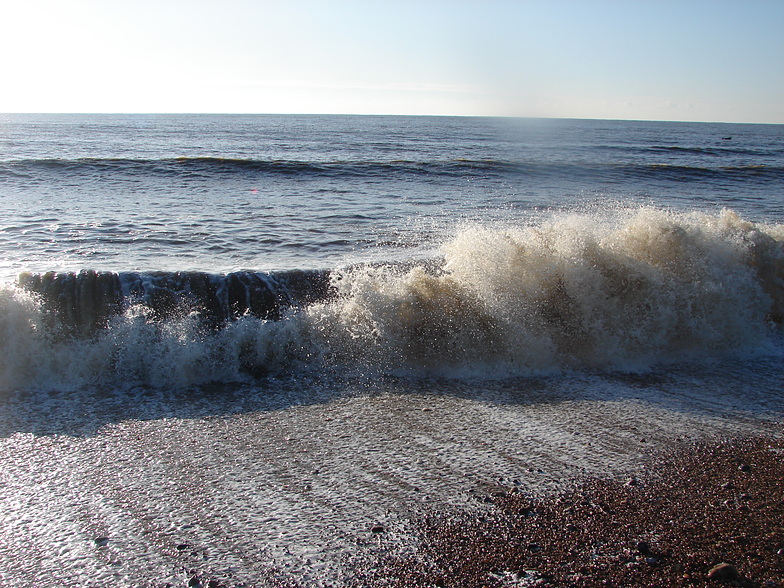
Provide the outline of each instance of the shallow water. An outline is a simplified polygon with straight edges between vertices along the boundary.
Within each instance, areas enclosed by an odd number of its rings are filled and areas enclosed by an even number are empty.
[[[5,516],[0,541],[3,580],[13,585],[183,585],[195,574],[233,585],[274,586],[283,581],[326,586],[351,577],[355,560],[373,560],[374,554],[409,550],[417,544],[413,522],[419,513],[446,508],[483,509],[490,494],[515,488],[533,495],[560,489],[582,476],[641,477],[660,451],[718,435],[779,434],[784,405],[780,376],[747,378],[751,366],[741,363],[707,368],[702,375],[662,372],[641,376],[587,376],[456,383],[441,380],[346,383],[340,394],[325,394],[322,383],[301,380],[276,383],[274,395],[238,388],[232,396],[211,389],[182,395],[149,391],[123,397],[116,394],[29,394],[7,403],[1,445],[3,479],[0,500]]]

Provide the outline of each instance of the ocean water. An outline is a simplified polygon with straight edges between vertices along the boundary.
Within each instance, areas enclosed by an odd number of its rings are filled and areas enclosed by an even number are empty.
[[[148,115],[5,115],[0,121],[0,244],[2,357],[0,383],[5,390],[152,387],[179,388],[217,383],[254,384],[271,377],[322,374],[476,377],[534,376],[571,370],[644,371],[659,365],[776,352],[784,309],[784,128],[778,125],[417,117]]]
[[[640,474],[659,451],[711,435],[780,434],[784,408],[784,125],[423,117],[149,115],[0,115],[0,584],[12,586],[342,586],[381,553],[412,553],[417,543],[416,513],[437,508],[483,508],[498,489],[549,493],[575,477]]]

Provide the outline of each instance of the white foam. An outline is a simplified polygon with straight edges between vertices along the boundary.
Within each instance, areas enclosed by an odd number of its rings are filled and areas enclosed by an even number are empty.
[[[716,355],[762,345],[771,334],[771,319],[781,320],[784,251],[777,233],[744,221],[728,210],[716,215],[680,214],[653,209],[616,211],[603,215],[561,215],[532,227],[469,226],[443,247],[445,262],[442,273],[431,273],[419,266],[402,274],[394,268],[359,268],[345,272],[336,283],[341,299],[308,311],[333,349],[346,349],[348,355],[363,357],[370,363],[441,370],[471,367],[524,371],[568,368],[641,369],[662,361]]]

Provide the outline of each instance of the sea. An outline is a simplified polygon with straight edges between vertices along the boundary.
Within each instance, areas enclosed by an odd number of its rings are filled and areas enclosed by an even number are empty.
[[[325,552],[347,555],[345,529],[362,525],[352,518],[383,503],[393,511],[424,486],[423,478],[442,471],[432,485],[449,495],[452,479],[484,469],[512,477],[512,454],[534,460],[526,472],[547,470],[561,451],[582,468],[612,464],[636,436],[697,435],[701,426],[737,433],[728,423],[780,423],[784,405],[784,125],[419,116],[115,114],[7,114],[0,116],[0,425],[5,486],[0,495],[9,530],[0,534],[0,579],[22,587],[41,560],[30,551],[50,543],[56,554],[39,585],[152,585],[209,576],[200,565],[170,563],[200,539],[173,538],[199,529],[213,540],[212,578],[241,578],[261,586],[273,567],[258,568],[259,557],[310,586],[342,578]],[[332,517],[352,524],[321,529],[323,501],[309,498],[320,488],[316,480],[297,490],[274,467],[299,469],[303,453],[332,451],[338,478],[323,487]],[[219,471],[225,504],[202,505],[202,477]],[[281,516],[253,519],[263,479],[277,489],[265,504]],[[325,437],[277,459],[267,453],[320,434]],[[593,446],[576,444],[581,426],[596,433]],[[382,439],[381,457],[352,463]],[[302,477],[325,472],[323,454]],[[191,455],[164,466],[166,451]],[[283,508],[275,498],[299,491]],[[394,477],[383,468],[397,458]]]
[[[252,387],[271,378],[320,375],[498,378],[587,370],[594,373],[639,372],[665,365],[778,351],[784,300],[784,125],[386,116],[188,115],[18,115],[0,117],[0,256],[1,385],[2,389],[177,388],[229,383]]]

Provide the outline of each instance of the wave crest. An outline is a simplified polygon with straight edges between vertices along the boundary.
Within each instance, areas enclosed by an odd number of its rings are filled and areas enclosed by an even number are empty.
[[[784,252],[778,232],[744,221],[729,210],[717,215],[681,214],[646,208],[629,214],[559,216],[535,227],[468,226],[443,247],[444,265],[440,272],[428,272],[419,267],[400,274],[394,267],[355,269],[342,274],[335,283],[340,299],[310,310],[325,331],[351,353],[378,364],[445,369],[486,367],[518,369],[589,368],[636,369],[658,362],[697,357],[755,346],[769,337],[771,321],[781,321],[784,298],[782,286]]]

